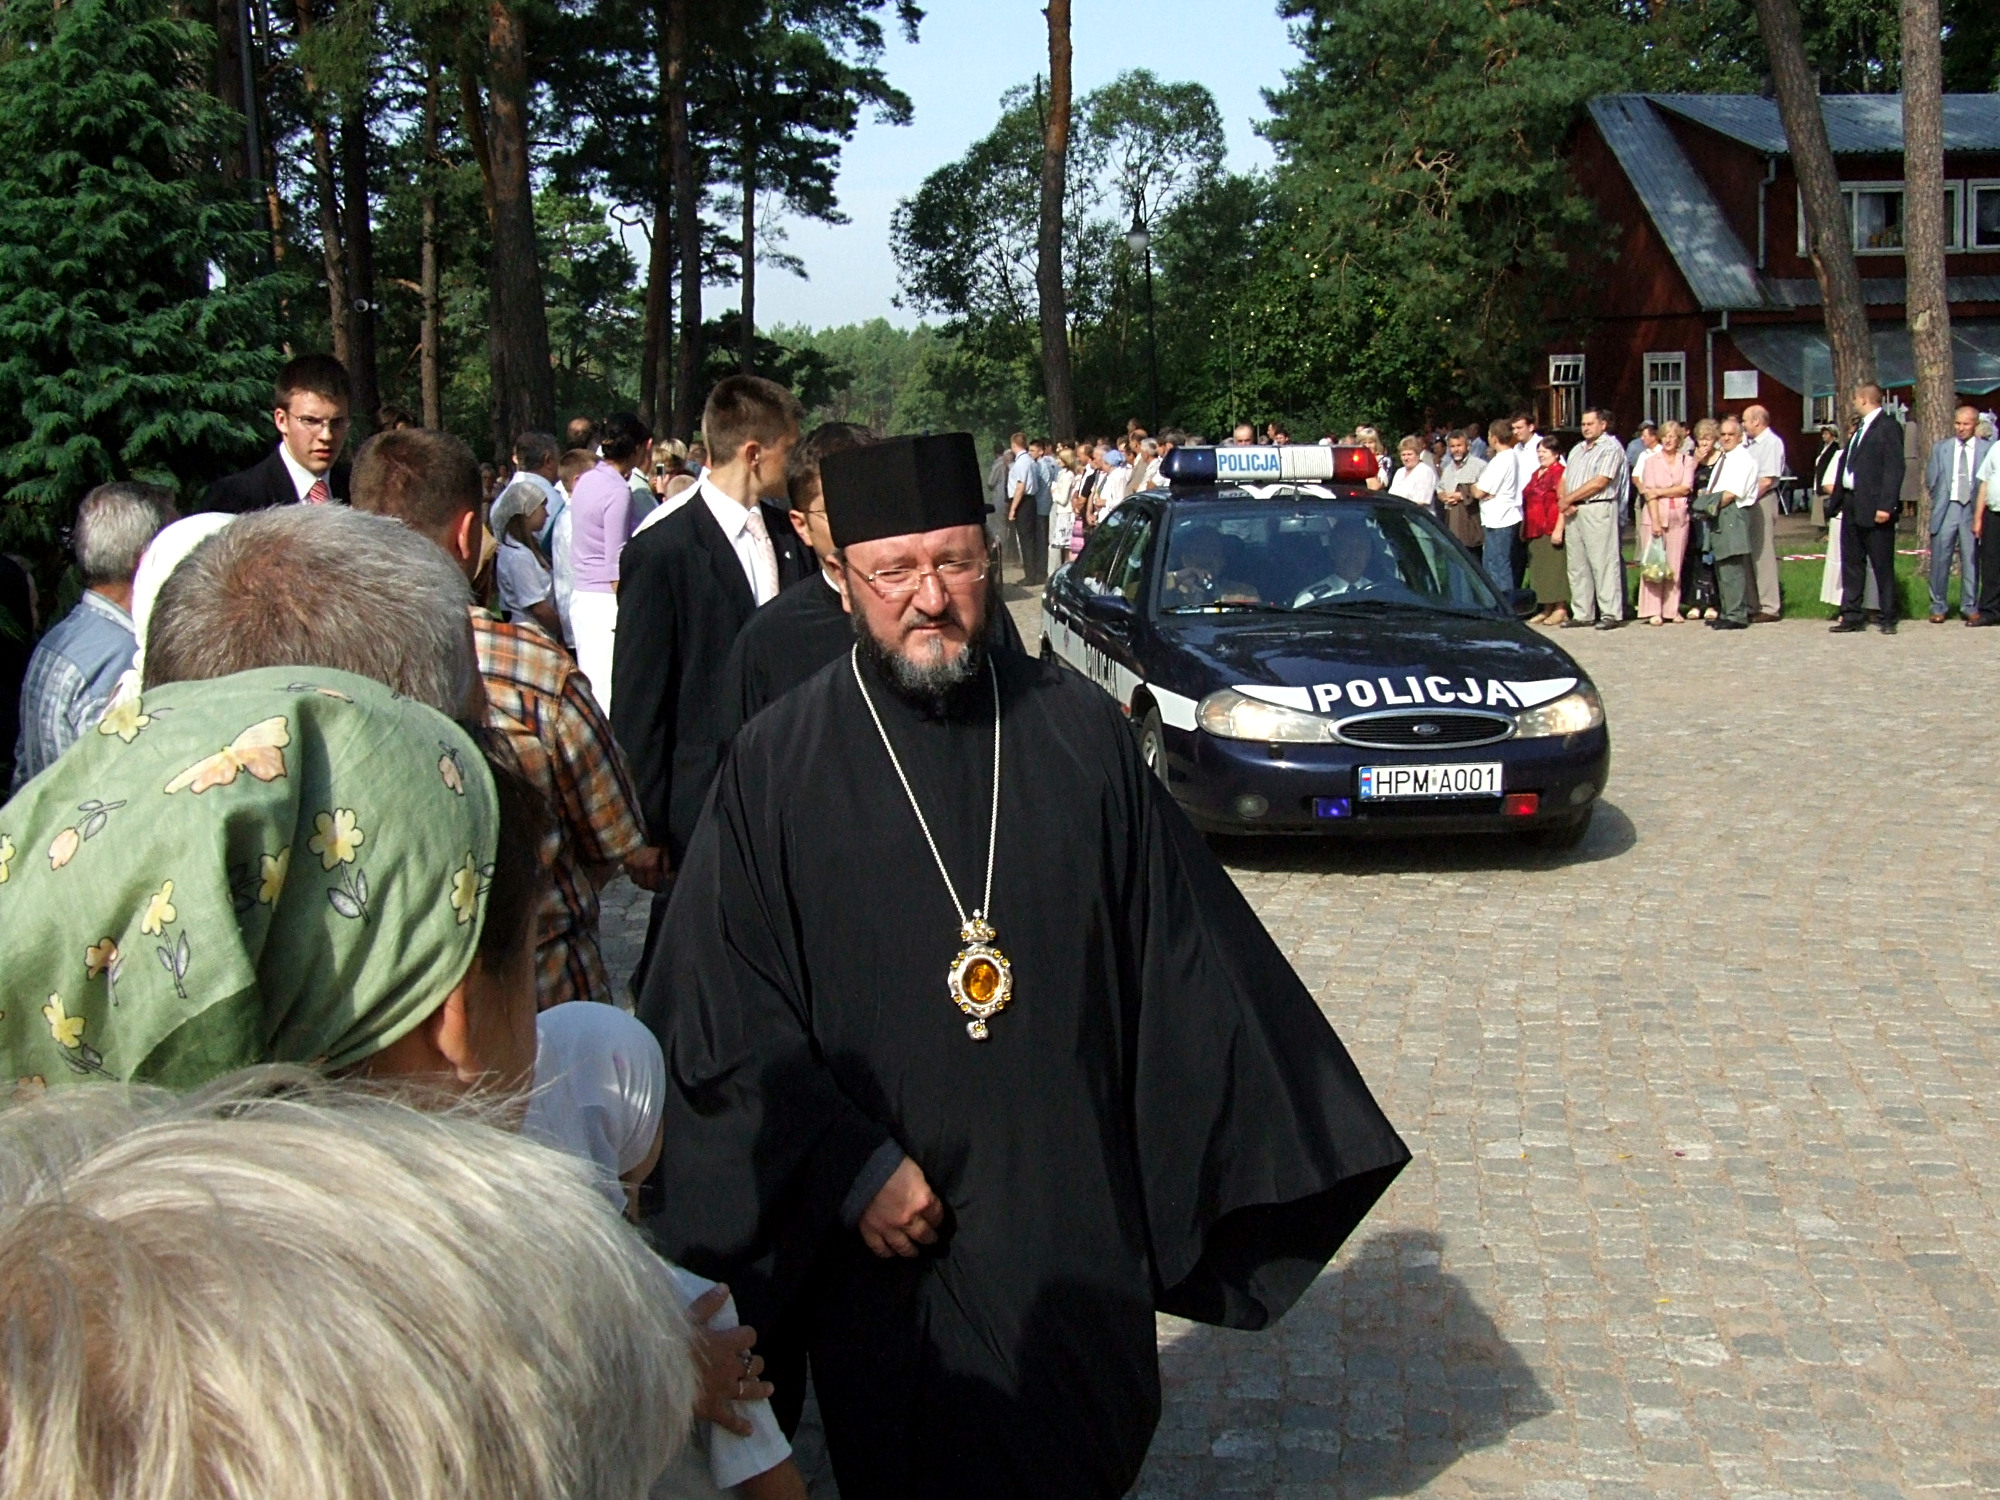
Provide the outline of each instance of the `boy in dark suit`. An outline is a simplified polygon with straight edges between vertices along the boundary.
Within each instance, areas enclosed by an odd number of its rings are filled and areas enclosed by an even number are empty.
[[[1882,409],[1883,392],[1879,385],[1869,381],[1854,388],[1853,408],[1859,424],[1843,460],[1838,494],[1842,519],[1842,604],[1840,621],[1832,627],[1833,633],[1856,633],[1865,629],[1863,614],[1867,575],[1872,568],[1880,607],[1880,628],[1883,634],[1896,634],[1895,528],[1900,509],[1905,460],[1903,428],[1895,417]]]
[[[202,509],[236,514],[291,503],[346,503],[348,496],[346,466],[338,464],[350,427],[350,389],[347,373],[339,361],[326,354],[307,354],[294,359],[283,367],[275,381],[273,419],[280,441],[272,453],[251,468],[219,480],[209,487]]]
[[[618,626],[612,673],[612,727],[631,767],[647,831],[678,866],[727,742],[720,695],[721,676],[734,639],[754,610],[817,567],[817,560],[795,533],[785,507],[787,458],[799,438],[803,409],[794,394],[767,379],[737,375],[717,383],[704,408],[703,431],[712,467],[677,509],[627,542],[619,565]],[[663,896],[656,897],[646,952],[664,909]]]

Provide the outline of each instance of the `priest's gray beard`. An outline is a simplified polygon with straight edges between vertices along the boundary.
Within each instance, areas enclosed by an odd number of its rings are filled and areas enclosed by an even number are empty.
[[[970,634],[962,649],[948,661],[939,652],[926,660],[913,660],[885,646],[871,630],[861,610],[851,612],[861,662],[883,683],[926,718],[944,720],[971,718],[988,700],[989,694],[973,690],[984,676],[986,653],[984,640]],[[948,597],[942,618],[964,627],[964,616],[957,601]],[[1000,607],[990,592],[989,607]]]

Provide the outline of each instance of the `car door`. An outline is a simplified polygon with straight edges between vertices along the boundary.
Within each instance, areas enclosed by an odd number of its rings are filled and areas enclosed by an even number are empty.
[[[1093,529],[1077,559],[1053,579],[1044,596],[1045,629],[1052,652],[1081,671],[1086,671],[1084,601],[1105,591],[1112,564],[1119,552],[1133,514],[1121,508],[1109,514]]]
[[[1084,660],[1079,667],[1129,710],[1136,687],[1144,679],[1140,664],[1144,633],[1150,558],[1159,520],[1157,508],[1142,502],[1127,501],[1114,515],[1128,516],[1096,594],[1098,608],[1085,607],[1083,625]]]

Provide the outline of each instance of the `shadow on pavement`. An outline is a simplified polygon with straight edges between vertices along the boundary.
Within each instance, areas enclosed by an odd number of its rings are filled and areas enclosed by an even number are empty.
[[[1590,864],[1618,858],[1637,845],[1637,827],[1616,804],[1600,800],[1584,842],[1569,850],[1544,849],[1521,836],[1503,834],[1440,836],[1417,838],[1210,835],[1210,844],[1225,866],[1260,873],[1334,873],[1369,874],[1414,871],[1541,869]]]
[[[1318,1283],[1281,1323],[1282,1351],[1267,1336],[1175,1324],[1187,1332],[1162,1347],[1168,1407],[1135,1496],[1160,1497],[1243,1489],[1292,1494],[1291,1486],[1323,1485],[1347,1498],[1393,1496],[1418,1490],[1470,1452],[1498,1445],[1518,1426],[1557,1410],[1524,1359],[1510,1346],[1459,1278],[1442,1270],[1438,1235],[1400,1230],[1371,1238]]]

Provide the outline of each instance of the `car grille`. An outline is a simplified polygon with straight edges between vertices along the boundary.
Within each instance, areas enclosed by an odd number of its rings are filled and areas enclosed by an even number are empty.
[[[1341,721],[1336,729],[1343,744],[1386,749],[1411,750],[1482,745],[1504,740],[1514,732],[1512,719],[1498,714],[1444,710],[1435,712],[1405,711],[1354,716]]]

